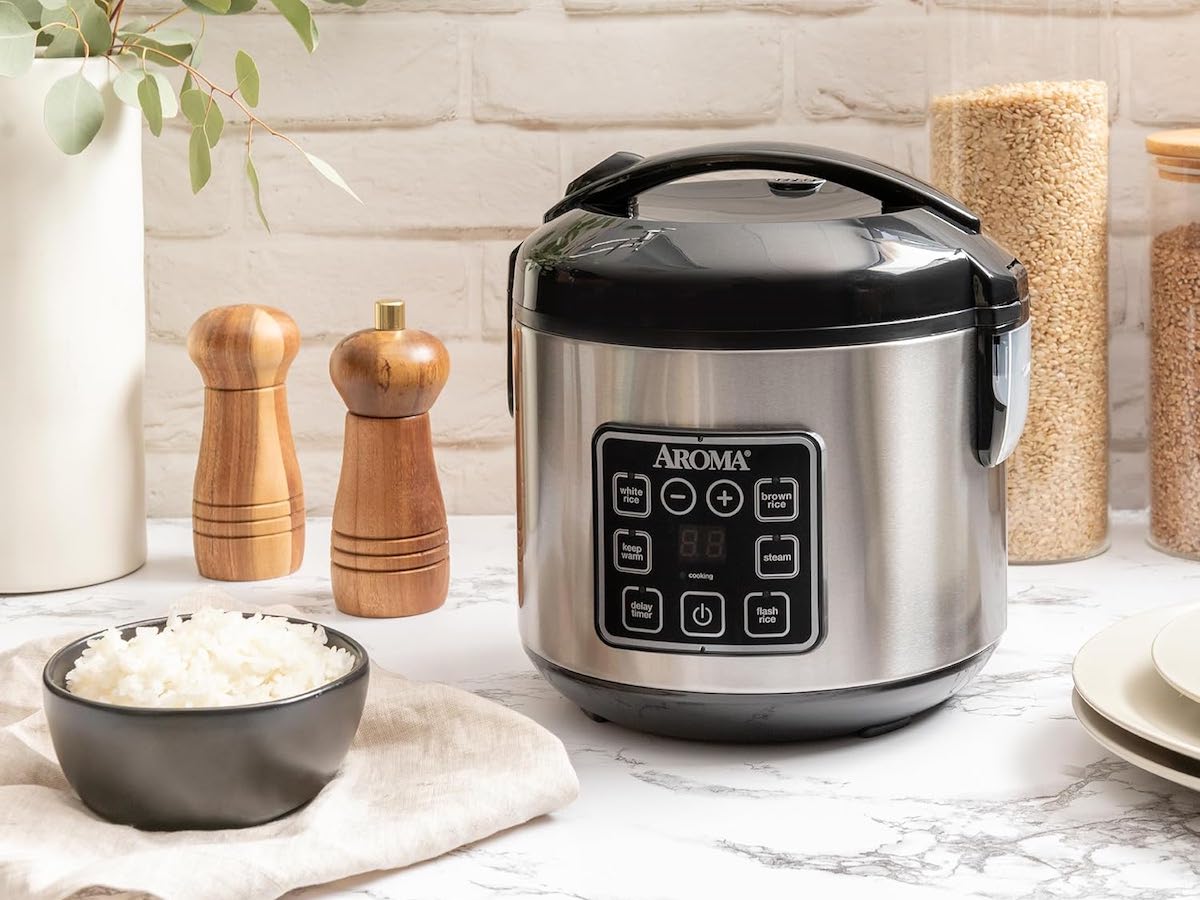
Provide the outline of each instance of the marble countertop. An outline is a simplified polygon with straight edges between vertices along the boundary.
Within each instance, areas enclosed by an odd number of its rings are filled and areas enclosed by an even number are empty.
[[[1200,565],[1164,556],[1146,546],[1142,519],[1125,513],[1114,521],[1113,549],[1085,563],[1011,569],[1009,630],[983,674],[942,709],[905,729],[878,737],[786,746],[713,746],[657,738],[590,721],[539,678],[520,649],[515,622],[514,522],[506,517],[452,518],[453,582],[445,608],[415,619],[370,621],[339,615],[330,600],[327,564],[328,519],[310,522],[308,559],[298,574],[276,581],[227,586],[236,599],[262,605],[285,602],[360,639],[379,663],[413,678],[453,683],[529,715],[563,738],[581,778],[582,796],[567,810],[405,871],[373,874],[300,892],[303,898],[651,898],[808,897],[961,898],[1170,898],[1200,896],[1200,796],[1117,761],[1090,739],[1071,714],[1070,663],[1078,646],[1107,623],[1147,608],[1200,599]],[[189,521],[153,521],[150,530],[151,563],[128,578],[95,587],[53,594],[0,597],[0,647],[71,628],[100,627],[160,615],[176,600],[202,585],[191,558]]]

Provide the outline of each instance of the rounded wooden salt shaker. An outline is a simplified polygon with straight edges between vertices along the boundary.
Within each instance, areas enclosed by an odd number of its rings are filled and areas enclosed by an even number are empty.
[[[428,412],[449,376],[449,356],[443,344],[430,333],[406,328],[403,301],[377,301],[375,308],[375,328],[353,333],[338,344],[330,358],[330,375],[347,408],[342,466],[334,508],[331,556],[332,590],[338,609],[348,614],[372,617],[408,616],[427,612],[443,605],[449,588],[449,546],[445,507],[436,470]]]
[[[304,551],[305,513],[302,483],[288,416],[285,376],[299,349],[300,337],[296,324],[285,312],[269,307],[245,304],[215,308],[202,315],[190,329],[187,340],[189,356],[199,369],[205,385],[204,422],[194,486],[193,507],[194,550],[199,573],[208,578],[230,581],[262,580],[292,573],[300,566]]]

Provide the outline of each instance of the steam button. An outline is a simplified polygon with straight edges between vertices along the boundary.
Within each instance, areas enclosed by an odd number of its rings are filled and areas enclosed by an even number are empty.
[[[730,517],[736,514],[742,507],[744,498],[742,490],[736,483],[728,479],[721,479],[712,483],[709,487],[706,494],[706,501],[712,512],[721,517]]]
[[[762,579],[794,578],[800,573],[800,543],[796,535],[783,535],[764,535],[757,538],[755,544],[756,574]]]

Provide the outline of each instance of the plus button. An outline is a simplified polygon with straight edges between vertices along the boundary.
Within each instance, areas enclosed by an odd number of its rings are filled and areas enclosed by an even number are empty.
[[[711,511],[720,517],[730,517],[736,514],[742,507],[744,498],[741,488],[734,482],[728,479],[719,479],[709,486],[706,495],[706,501]]]

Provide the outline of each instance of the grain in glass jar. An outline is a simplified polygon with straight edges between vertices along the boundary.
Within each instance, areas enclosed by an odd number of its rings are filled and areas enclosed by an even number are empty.
[[[1009,555],[1013,563],[1055,562],[1088,557],[1107,548],[1109,528],[1108,294],[1107,289],[1109,81],[1111,76],[1109,0],[1034,0],[1006,6],[990,0],[929,0],[927,8],[936,45],[929,48],[931,181],[979,214],[985,231],[1027,266],[1032,308],[1032,359],[1029,410],[1023,438],[1006,465]]]
[[[1150,542],[1163,551],[1200,560],[1200,129],[1182,129],[1154,133],[1147,138],[1146,147],[1151,156],[1151,218],[1148,409],[1150,508]]]

